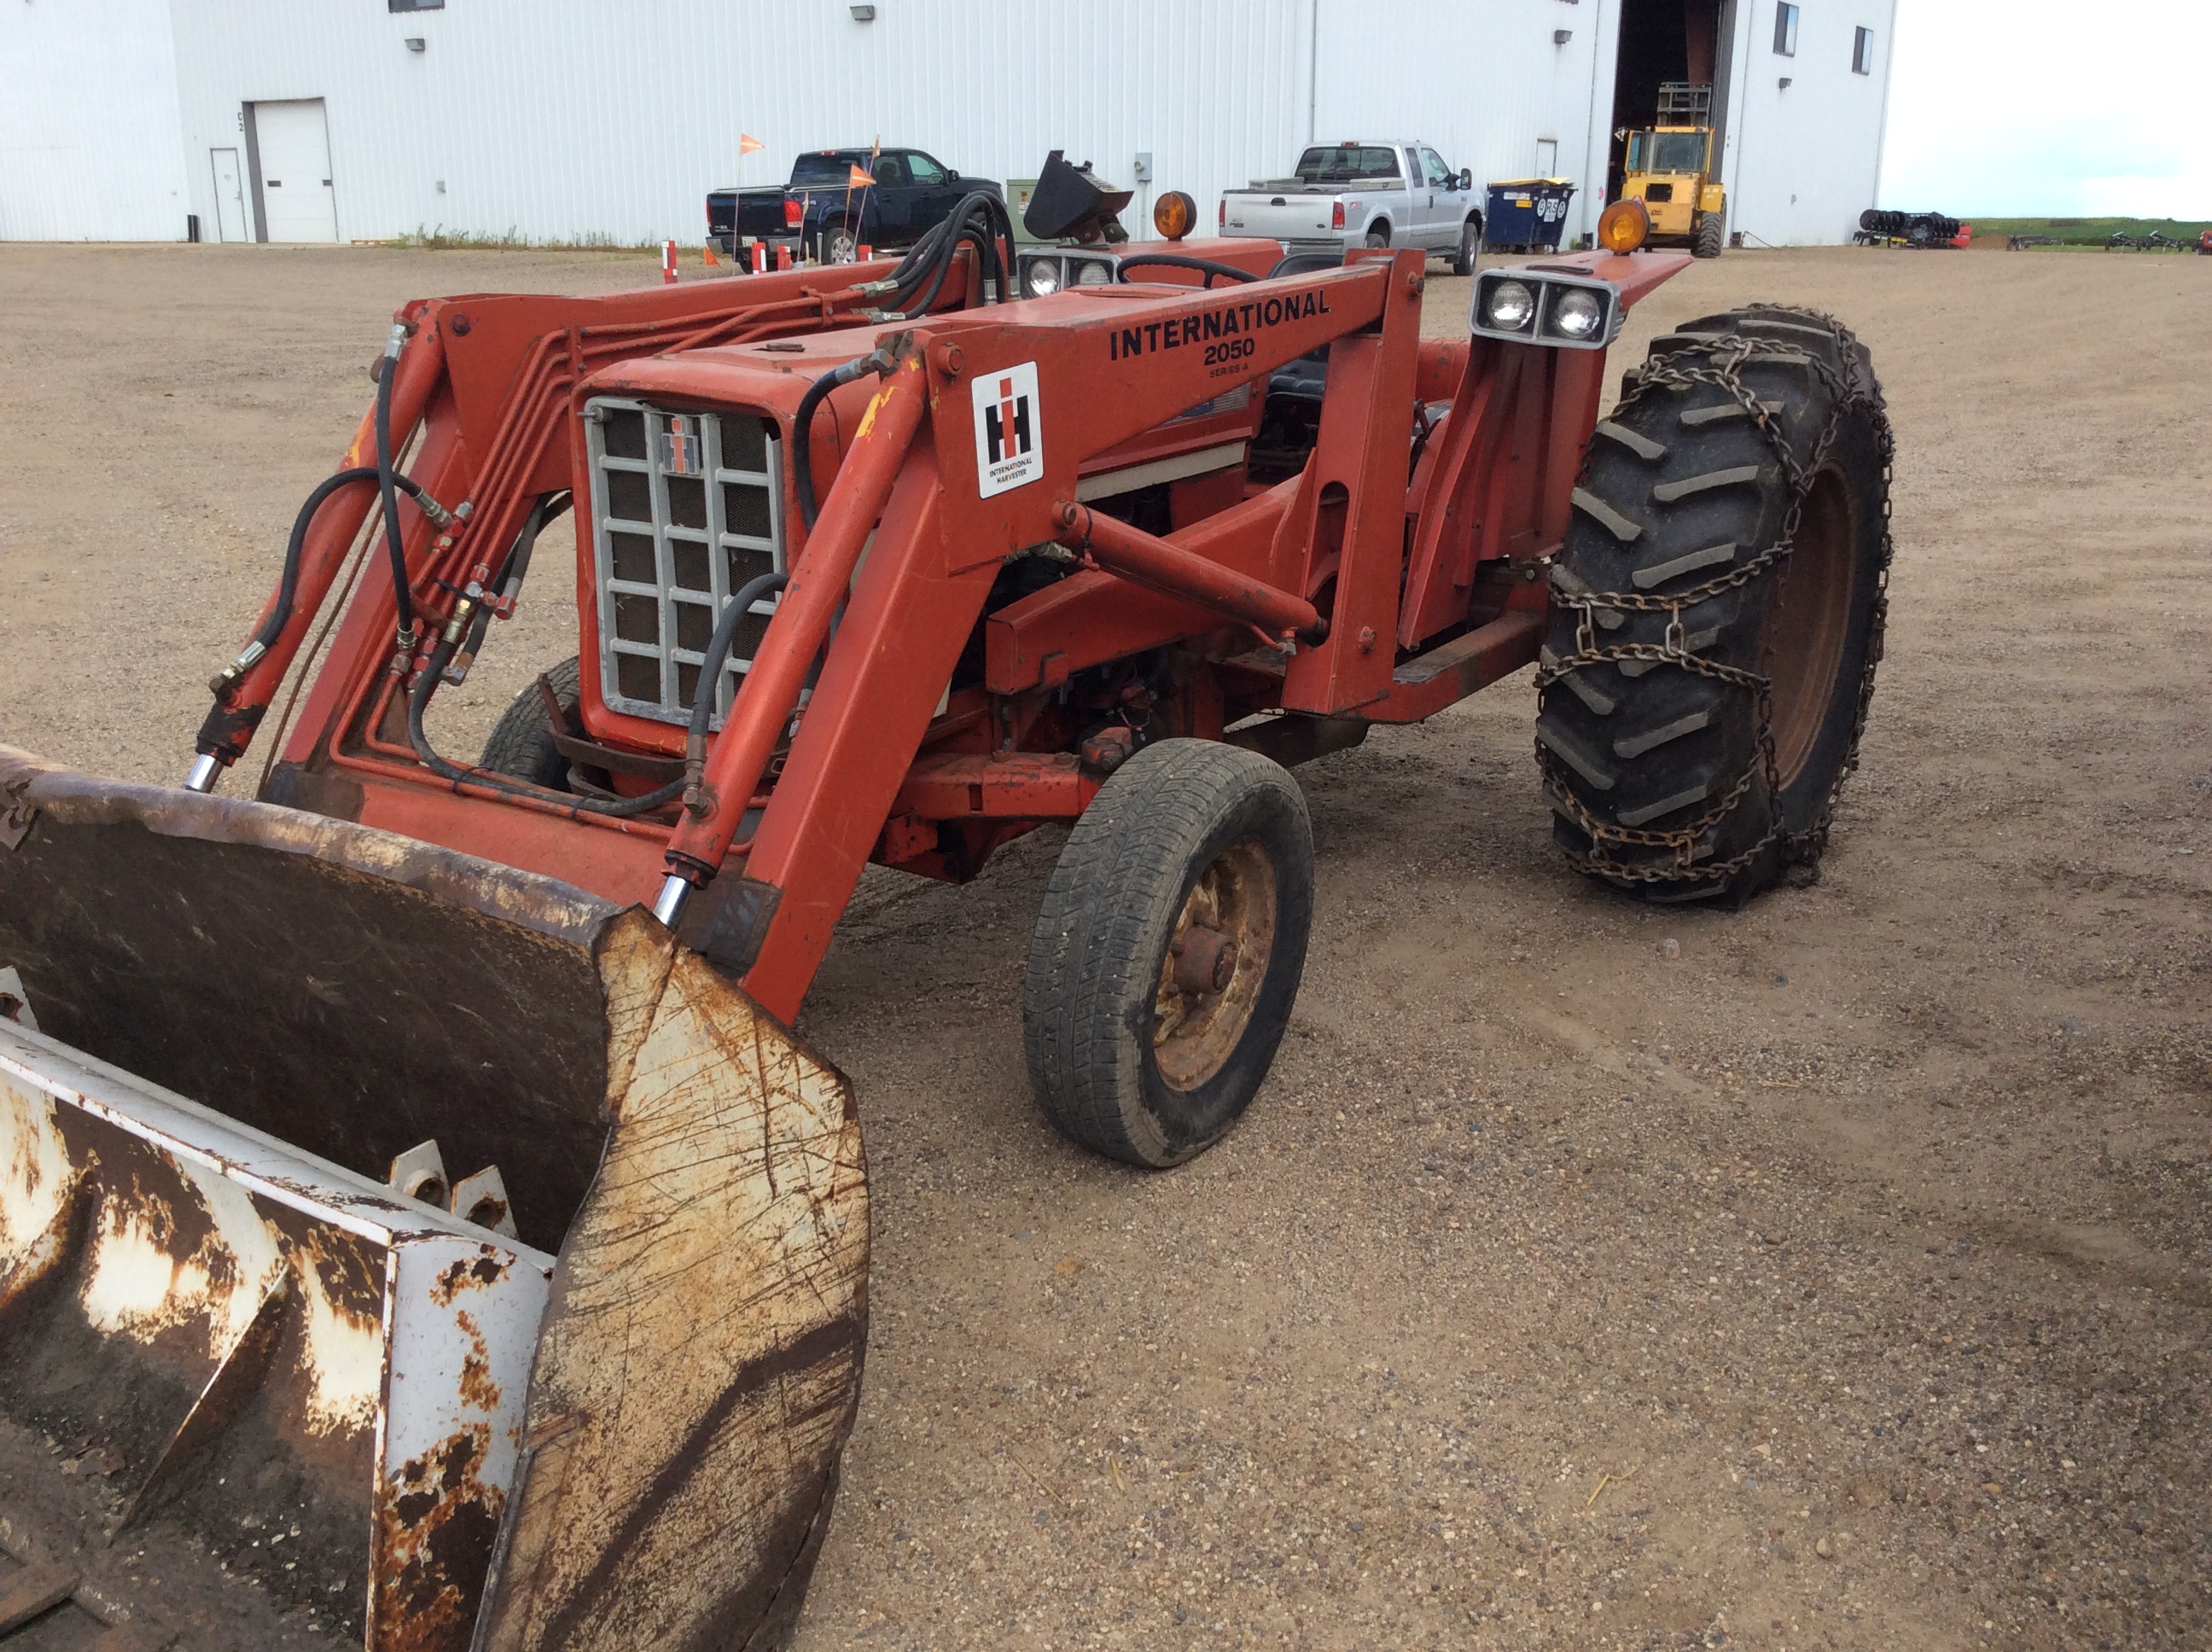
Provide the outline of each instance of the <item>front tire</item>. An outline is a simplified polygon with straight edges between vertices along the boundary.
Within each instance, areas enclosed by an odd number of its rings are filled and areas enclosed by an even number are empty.
[[[1245,1110],[1270,1068],[1299,987],[1312,917],[1314,853],[1304,797],[1288,771],[1258,754],[1216,742],[1173,738],[1144,748],[1115,771],[1074,826],[1048,887],[1030,950],[1022,1017],[1030,1085],[1042,1108],[1063,1135],[1105,1156],[1147,1169],[1180,1164],[1213,1144]]]
[[[1482,242],[1482,224],[1479,216],[1471,216],[1463,225],[1461,239],[1452,265],[1454,274],[1463,276],[1472,275],[1474,271]]]
[[[1702,258],[1717,258],[1725,249],[1725,228],[1718,214],[1708,214],[1701,218],[1696,234],[1693,249],[1694,256]]]
[[[1839,323],[1814,313],[1759,306],[1696,320],[1658,341],[1593,438],[1553,581],[1552,623],[1540,664],[1538,751],[1559,842],[1583,871],[1650,899],[1747,898],[1796,866],[1818,865],[1839,784],[1855,766],[1887,611],[1889,428],[1868,353]]]
[[[479,760],[479,767],[554,790],[567,791],[570,763],[553,744],[553,727],[535,682],[523,689],[505,709],[487,739]],[[544,674],[562,704],[573,712],[580,701],[580,660],[574,656],[555,665]]]

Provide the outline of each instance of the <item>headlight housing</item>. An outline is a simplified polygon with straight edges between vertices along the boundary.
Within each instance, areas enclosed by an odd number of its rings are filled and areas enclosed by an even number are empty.
[[[1478,276],[1470,318],[1470,331],[1476,336],[1562,348],[1602,349],[1619,334],[1625,316],[1615,287],[1576,266],[1531,265],[1486,271]]]
[[[1073,287],[1111,284],[1119,279],[1119,259],[1112,255],[1049,246],[1021,252],[1017,254],[1019,292],[1025,298],[1042,298]]]

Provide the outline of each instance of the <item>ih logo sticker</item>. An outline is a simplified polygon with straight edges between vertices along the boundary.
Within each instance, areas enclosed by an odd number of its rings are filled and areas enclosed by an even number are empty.
[[[971,382],[975,423],[979,497],[988,498],[1039,479],[1044,473],[1039,417],[1036,363],[1031,361],[978,374]]]
[[[671,475],[697,476],[704,470],[704,460],[696,421],[689,416],[671,415],[666,417],[666,428],[661,437],[661,467]]]

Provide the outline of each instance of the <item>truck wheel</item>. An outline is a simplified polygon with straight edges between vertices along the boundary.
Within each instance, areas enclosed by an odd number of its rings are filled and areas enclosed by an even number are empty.
[[[845,264],[854,261],[857,253],[857,240],[853,231],[843,222],[833,222],[824,228],[818,237],[817,255],[823,264]]]
[[[483,747],[478,766],[556,790],[568,790],[568,760],[552,745],[553,731],[534,681],[518,694],[501,714]],[[553,666],[545,673],[563,705],[573,709],[580,701],[580,661],[573,657]]]
[[[1717,214],[1708,214],[1702,217],[1696,233],[1693,251],[1695,256],[1703,258],[1714,258],[1721,256],[1725,246],[1725,230],[1722,218]]]
[[[1368,231],[1364,238],[1364,245],[1370,248],[1388,248],[1391,244],[1391,234],[1389,226],[1385,222]]]
[[[1474,271],[1482,242],[1483,231],[1480,215],[1469,216],[1463,226],[1459,246],[1452,264],[1454,274],[1463,276],[1472,275]]]
[[[1272,1065],[1300,983],[1312,915],[1314,863],[1310,822],[1300,789],[1285,769],[1258,754],[1216,742],[1174,738],[1142,749],[1115,771],[1075,825],[1050,879],[1030,950],[1022,1011],[1028,1070],[1036,1101],[1063,1135],[1100,1153],[1141,1167],[1163,1168],[1187,1161],[1218,1139],[1245,1109]]]
[[[1867,350],[1836,321],[1815,313],[1760,306],[1698,319],[1659,339],[1591,441],[1564,548],[1553,571],[1552,623],[1540,661],[1537,753],[1560,843],[1581,870],[1649,899],[1747,898],[1795,866],[1817,867],[1840,781],[1855,767],[1886,622],[1892,438]]]

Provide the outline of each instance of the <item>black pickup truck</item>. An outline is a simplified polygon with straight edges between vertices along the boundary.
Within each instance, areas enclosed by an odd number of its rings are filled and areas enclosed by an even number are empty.
[[[795,161],[787,185],[713,191],[707,198],[709,242],[724,253],[735,254],[743,242],[794,245],[801,257],[811,255],[825,263],[849,261],[859,245],[888,248],[907,247],[948,216],[964,196],[978,189],[1000,193],[997,182],[965,178],[919,149],[840,149],[802,153]],[[855,187],[853,168],[873,177],[870,187]]]

